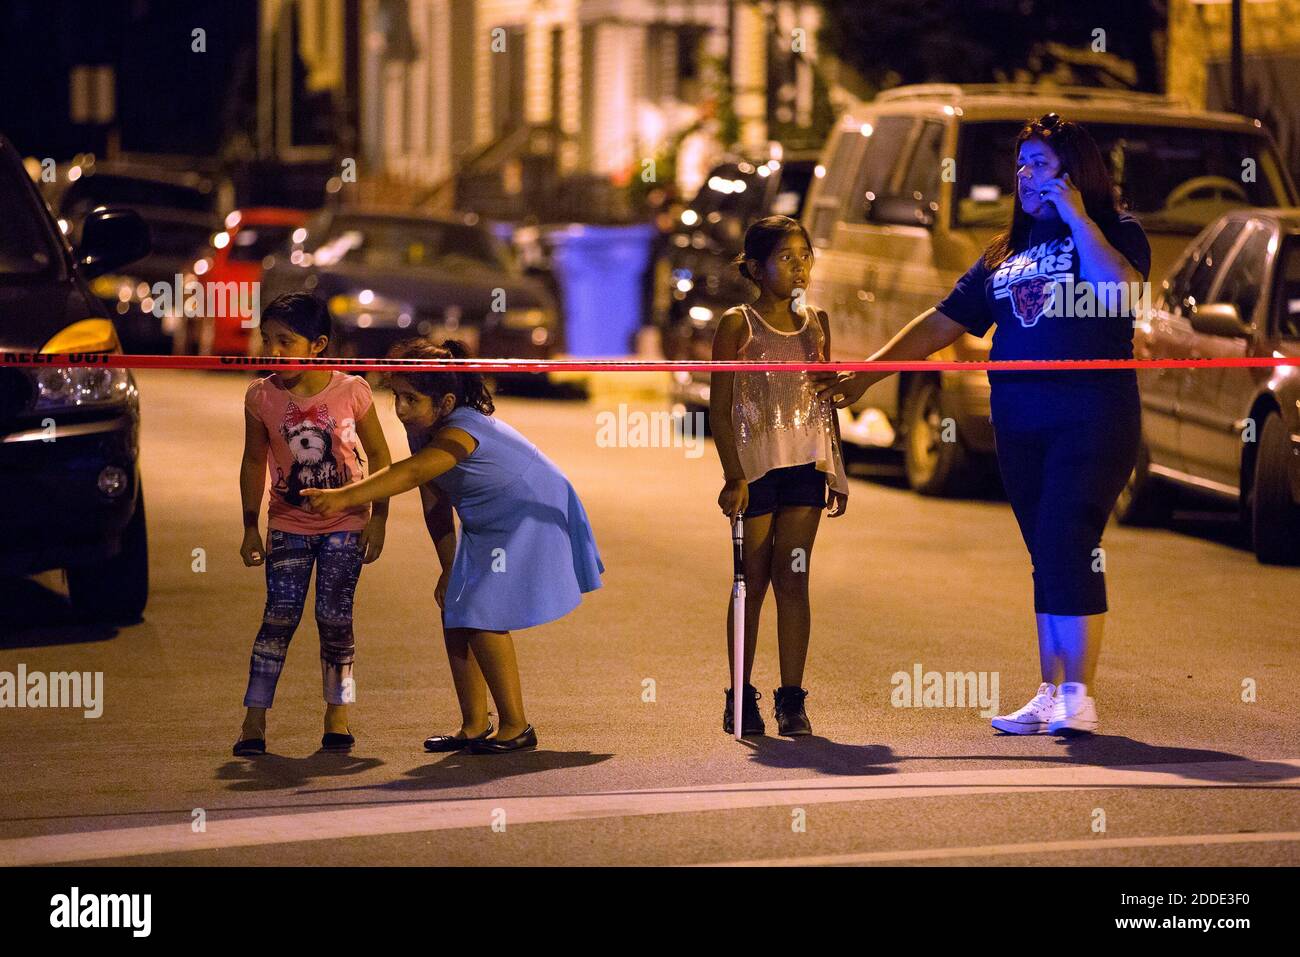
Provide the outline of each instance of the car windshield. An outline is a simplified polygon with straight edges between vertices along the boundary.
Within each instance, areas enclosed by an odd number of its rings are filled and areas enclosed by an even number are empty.
[[[151,242],[150,255],[155,256],[186,258],[198,254],[209,243],[212,233],[212,227],[205,223],[153,217],[146,220],[150,233]]]
[[[700,227],[734,240],[739,240],[746,225],[760,214],[767,180],[753,172],[743,174],[736,164],[725,164],[713,170],[689,206],[698,214]]]
[[[44,275],[57,266],[60,256],[43,209],[35,202],[28,184],[22,180],[27,174],[20,168],[4,163],[0,165],[0,280],[26,278]]]
[[[249,262],[263,260],[266,256],[279,251],[288,246],[295,226],[257,225],[255,226],[243,226],[235,232],[229,256],[230,261]]]
[[[311,251],[315,264],[327,266],[341,261],[377,267],[432,266],[450,269],[491,267],[497,269],[509,269],[508,263],[489,233],[477,228],[453,223],[353,217],[340,217],[333,221],[326,236]]]
[[[1291,205],[1282,172],[1271,145],[1264,135],[1213,129],[1088,122],[1083,125],[1095,139],[1128,208],[1140,218],[1145,228],[1195,233],[1230,209],[1241,207]],[[1013,206],[1015,142],[1021,122],[973,122],[962,125],[958,164],[956,225],[991,226],[1007,223]]]
[[[115,206],[131,208],[157,207],[195,212],[213,212],[216,200],[215,190],[209,184],[190,186],[115,174],[95,174],[84,176],[68,187],[60,203],[60,215],[78,220],[92,209],[99,206]]]

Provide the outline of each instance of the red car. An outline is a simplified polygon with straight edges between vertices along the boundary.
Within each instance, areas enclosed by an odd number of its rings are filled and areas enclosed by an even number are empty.
[[[234,211],[227,216],[224,229],[214,235],[206,255],[194,263],[192,275],[184,278],[197,280],[204,289],[202,315],[185,315],[179,308],[169,324],[173,329],[174,350],[177,354],[248,355],[250,337],[256,318],[251,312],[260,311],[263,262],[267,257],[291,245],[296,231],[304,229],[309,215],[307,211],[287,208],[260,207]]]

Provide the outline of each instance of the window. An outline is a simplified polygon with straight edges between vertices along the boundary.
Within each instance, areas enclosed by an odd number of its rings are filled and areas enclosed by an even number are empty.
[[[925,121],[900,189],[901,195],[920,201],[937,201],[939,193],[941,158],[945,128],[943,123],[936,121]]]
[[[294,226],[257,226],[240,228],[235,234],[229,257],[231,261],[259,262],[267,256],[289,246]]]
[[[1279,276],[1277,305],[1278,331],[1279,336],[1290,339],[1300,339],[1300,237],[1292,236],[1285,243],[1279,261]]]
[[[1208,302],[1210,293],[1219,270],[1215,267],[1222,265],[1245,226],[1245,221],[1229,221],[1214,238],[1189,283],[1186,298],[1192,301],[1192,305]]]
[[[11,164],[6,161],[0,168],[0,281],[13,277],[29,278],[48,273],[61,264],[62,258],[56,246],[44,211],[34,200],[29,182],[22,182],[26,175],[16,161]],[[6,316],[2,321],[11,328],[17,320]],[[12,309],[5,312],[17,312]]]
[[[835,144],[831,151],[827,168],[819,186],[810,219],[810,233],[815,246],[828,246],[835,225],[839,218],[845,199],[845,192],[866,139],[855,130],[845,130],[841,128],[835,134]]]
[[[1246,241],[1233,258],[1216,295],[1216,301],[1235,304],[1243,323],[1251,323],[1266,272],[1266,261],[1272,229],[1261,223],[1255,223]]]
[[[1142,219],[1144,227],[1180,231],[1198,230],[1231,209],[1246,206],[1290,206],[1276,153],[1264,135],[1204,128],[1159,126],[1124,123],[1087,122],[1083,125],[1095,139],[1129,209]],[[1003,225],[1008,221],[1014,199],[1014,152],[1020,121],[964,122],[959,134],[955,225]],[[1242,182],[1243,164],[1247,159],[1258,165],[1254,181]]]
[[[890,116],[880,118],[870,125],[870,133],[866,138],[866,156],[859,162],[858,175],[851,192],[845,222],[860,223],[865,222],[868,207],[878,199],[894,193],[893,175],[915,122],[912,116]]]
[[[771,210],[773,214],[785,215],[798,219],[811,184],[814,167],[812,163],[804,162],[785,162],[780,169],[776,196],[773,200]]]

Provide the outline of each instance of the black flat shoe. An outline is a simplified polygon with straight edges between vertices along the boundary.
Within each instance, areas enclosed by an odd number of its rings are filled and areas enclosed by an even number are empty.
[[[249,756],[264,755],[266,752],[266,743],[264,738],[251,738],[249,739],[242,739],[235,744],[233,748],[233,756]]]
[[[471,754],[496,754],[535,749],[537,745],[537,737],[533,727],[529,724],[520,735],[510,739],[488,738],[475,739],[470,743],[468,749]]]
[[[428,752],[434,753],[459,751],[468,747],[472,741],[483,740],[493,733],[494,728],[490,723],[483,733],[472,738],[442,735],[436,735],[426,738],[424,742],[424,749]]]
[[[328,732],[323,735],[321,742],[321,750],[332,752],[345,752],[350,751],[355,743],[355,738],[349,733],[344,734]]]

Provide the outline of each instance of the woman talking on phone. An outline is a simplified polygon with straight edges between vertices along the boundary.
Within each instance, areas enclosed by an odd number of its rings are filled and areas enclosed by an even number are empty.
[[[1091,694],[1107,608],[1101,536],[1113,506],[1135,463],[1140,433],[1140,405],[1134,370],[990,371],[991,411],[1000,473],[1032,563],[1041,683],[1035,696],[1020,710],[992,719],[993,728],[1013,734],[1094,732],[1097,727],[1097,708]],[[870,359],[885,361],[922,360],[968,333],[981,337],[994,325],[992,360],[1132,359],[1131,297],[1115,298],[1113,283],[1144,283],[1149,276],[1150,246],[1138,221],[1120,210],[1112,181],[1095,142],[1082,126],[1051,113],[1024,125],[1016,140],[1016,189],[1011,220],[941,302],[914,319]],[[817,373],[818,390],[843,408],[858,400],[868,387],[892,373],[867,371],[850,374]],[[1096,302],[1124,304],[1110,315],[1068,308],[1074,296],[1090,285]]]

